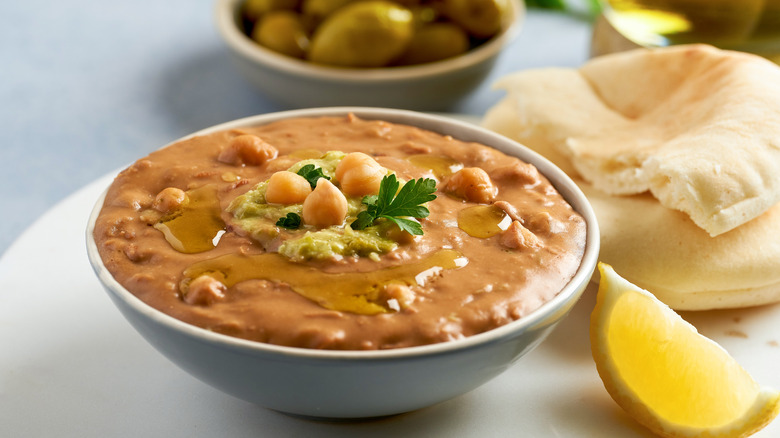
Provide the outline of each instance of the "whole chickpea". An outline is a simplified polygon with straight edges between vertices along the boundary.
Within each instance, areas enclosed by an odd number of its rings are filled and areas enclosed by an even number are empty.
[[[353,196],[363,196],[371,194],[378,194],[383,177],[388,173],[384,168],[378,168],[367,165],[359,165],[345,172],[340,182],[341,188],[346,195]]]
[[[285,156],[281,156],[269,161],[266,165],[266,170],[270,172],[276,172],[289,169],[293,164],[297,163],[301,159],[286,155]]]
[[[501,233],[499,240],[501,245],[507,248],[516,250],[540,248],[543,244],[541,240],[529,230],[522,225],[519,221],[513,221],[511,225],[506,230]]]
[[[470,202],[488,204],[495,200],[498,193],[498,188],[494,185],[489,176],[483,169],[475,167],[471,167],[461,169],[450,177],[446,182],[444,186],[444,190]]]
[[[327,179],[323,178],[318,180],[315,188],[303,203],[302,213],[303,223],[319,227],[324,227],[342,224],[347,214],[347,210],[348,206],[346,198],[340,190]]]
[[[371,157],[364,153],[356,152],[347,155],[337,164],[335,175],[340,184],[342,190],[346,195],[353,196],[361,196],[378,193],[382,178],[387,174],[387,170],[383,167]]]
[[[491,177],[496,180],[501,181],[501,180],[510,181],[525,185],[536,185],[540,183],[540,175],[537,169],[533,165],[517,160],[516,162],[510,165],[498,168],[491,172]]]
[[[312,191],[310,184],[305,178],[295,173],[288,171],[280,171],[273,174],[270,178],[266,189],[265,198],[268,203],[281,204],[295,204],[303,202]]]
[[[384,286],[384,298],[390,305],[390,300],[395,300],[395,306],[397,306],[394,310],[399,311],[399,310],[408,308],[414,301],[416,297],[415,292],[410,287],[405,284],[399,283],[391,283]],[[395,307],[392,304],[391,308]]]
[[[153,206],[159,212],[166,214],[170,213],[181,207],[187,198],[186,193],[181,189],[173,187],[168,187],[159,192],[155,198]]]
[[[227,288],[222,282],[208,275],[202,275],[192,280],[186,293],[183,298],[186,303],[193,305],[199,305],[206,306],[218,301],[224,299]]]
[[[347,171],[360,165],[366,165],[378,168],[383,168],[373,157],[361,152],[354,152],[346,155],[342,159],[338,164],[335,171],[335,176],[338,181],[341,181]]]
[[[234,165],[261,165],[270,160],[274,159],[278,153],[277,149],[256,135],[246,134],[242,134],[231,139],[227,146],[221,151],[217,159],[221,162]]]

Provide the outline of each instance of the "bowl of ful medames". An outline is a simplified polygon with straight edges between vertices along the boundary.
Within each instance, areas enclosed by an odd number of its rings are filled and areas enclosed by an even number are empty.
[[[211,386],[264,407],[291,414],[325,418],[363,418],[399,414],[435,404],[470,391],[498,375],[540,343],[567,314],[590,281],[599,253],[598,225],[588,201],[568,176],[548,161],[518,143],[464,121],[405,110],[358,107],[337,107],[288,111],[244,118],[200,131],[161,148],[124,169],[96,203],[87,228],[88,255],[95,272],[117,308],[146,340],[181,368]]]

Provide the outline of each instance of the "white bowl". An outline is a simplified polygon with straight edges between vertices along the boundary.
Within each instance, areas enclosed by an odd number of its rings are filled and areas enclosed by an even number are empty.
[[[347,105],[389,107],[428,111],[443,111],[449,109],[484,81],[502,50],[518,34],[525,4],[519,0],[510,0],[502,32],[482,45],[462,55],[441,61],[413,66],[367,69],[353,69],[323,66],[279,54],[254,43],[239,27],[239,9],[243,0],[216,0],[216,21],[219,32],[229,48],[234,62],[241,74],[256,88],[273,100],[287,108],[298,108]]]
[[[96,219],[103,204],[102,196],[96,203],[87,228],[87,248],[90,261],[99,279],[122,314],[155,348],[179,366],[204,382],[234,396],[278,411],[305,416],[340,418],[377,417],[405,412],[432,405],[470,391],[498,375],[541,342],[574,305],[587,285],[596,266],[599,247],[599,233],[594,213],[586,198],[570,178],[546,159],[516,142],[468,123],[431,115],[399,110],[363,108],[323,108],[274,113],[246,118],[213,127],[192,135],[264,124],[286,118],[342,115],[351,112],[364,119],[376,119],[416,126],[467,141],[480,142],[533,164],[548,178],[574,209],[584,217],[587,228],[585,253],[575,276],[553,299],[523,318],[487,332],[459,340],[424,346],[376,351],[328,351],[270,345],[226,336],[181,322],[147,305],[120,285],[107,270],[99,256],[93,234]]]

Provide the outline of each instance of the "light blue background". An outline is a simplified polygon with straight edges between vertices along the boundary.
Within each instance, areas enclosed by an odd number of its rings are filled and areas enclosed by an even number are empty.
[[[209,0],[139,0],[120,2],[89,0],[58,1],[48,0],[17,1],[1,0],[0,5],[0,245],[0,253],[4,252],[17,236],[50,207],[90,181],[126,165],[174,139],[203,128],[232,119],[283,109],[262,97],[241,78],[229,60],[227,50],[217,34],[213,20],[214,3]],[[502,97],[502,93],[490,89],[490,83],[504,74],[521,69],[550,66],[578,66],[588,58],[590,24],[572,17],[544,11],[531,11],[518,38],[503,55],[489,80],[452,112],[481,115]]]

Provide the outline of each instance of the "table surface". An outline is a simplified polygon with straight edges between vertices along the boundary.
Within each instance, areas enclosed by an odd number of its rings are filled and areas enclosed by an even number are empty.
[[[3,66],[0,70],[0,161],[5,169],[0,174],[0,204],[4,213],[0,223],[0,254],[4,253],[24,229],[63,198],[102,175],[126,165],[174,139],[215,124],[246,116],[284,109],[256,92],[236,71],[216,30],[213,17],[213,0],[138,0],[130,2],[29,0],[0,2],[0,54]],[[556,12],[532,11],[524,22],[521,34],[502,56],[488,81],[451,112],[481,115],[502,97],[502,92],[491,89],[491,83],[503,75],[521,69],[550,66],[578,66],[587,59],[591,29],[589,22]]]

